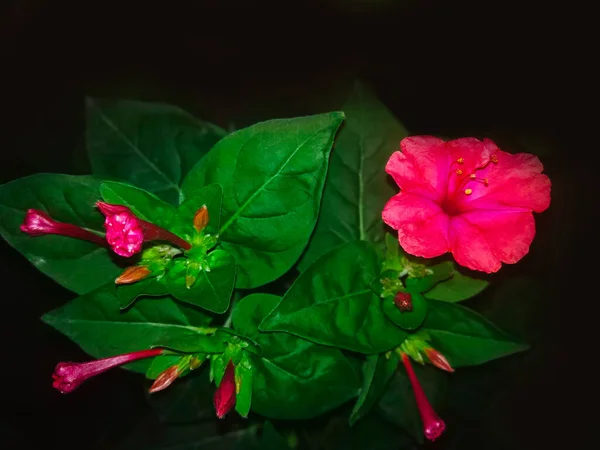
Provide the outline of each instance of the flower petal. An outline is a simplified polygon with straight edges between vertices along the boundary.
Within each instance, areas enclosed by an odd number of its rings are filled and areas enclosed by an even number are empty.
[[[430,136],[413,136],[401,140],[401,152],[395,152],[390,158],[386,166],[386,172],[391,175],[401,190],[415,194],[419,194],[440,203],[444,197],[448,178],[449,166],[449,155],[443,140]]]
[[[457,263],[471,269],[491,273],[499,270],[502,262],[512,264],[517,262],[528,253],[530,245],[535,235],[535,224],[532,213],[528,211],[505,211],[497,210],[491,211],[481,210],[466,213],[453,217],[450,224],[450,232],[451,250]]]
[[[471,182],[468,187],[472,189],[472,194],[468,196],[462,196],[460,208],[465,211],[476,209],[520,208],[526,210],[541,212],[549,207],[550,201],[551,180],[545,175],[541,174],[543,166],[536,156],[524,153],[510,154],[500,150],[494,152],[498,159],[498,163],[490,164],[484,169],[476,172],[477,177],[488,180],[487,186],[479,182]]]
[[[449,227],[449,218],[436,203],[426,198],[406,192],[401,192],[390,199],[384,208],[382,215],[384,222],[398,231],[399,242],[403,249],[410,254],[428,258],[439,256],[449,251],[448,231]]]

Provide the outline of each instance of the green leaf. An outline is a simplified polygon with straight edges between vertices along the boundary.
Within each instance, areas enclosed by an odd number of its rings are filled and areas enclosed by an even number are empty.
[[[263,358],[249,353],[254,368],[252,402],[252,410],[267,417],[282,419],[305,419],[315,417],[338,406],[357,395],[360,385],[360,381],[352,366],[340,351],[334,348],[321,346],[285,333],[261,333],[257,326],[267,313],[276,305],[280,298],[270,294],[252,294],[242,299],[237,305],[232,318],[234,328],[258,342],[263,350]]]
[[[141,219],[155,224],[164,228],[168,228],[173,220],[175,212],[175,208],[154,195],[144,190],[127,184],[109,181],[105,181],[100,187],[100,192],[105,202],[112,204],[116,204],[126,206],[131,209],[134,214]]]
[[[398,364],[398,358],[392,353],[388,359],[384,353],[380,354],[367,356],[363,366],[363,385],[360,394],[349,418],[349,424],[352,426],[369,412],[376,404],[383,393]]]
[[[438,264],[426,268],[433,273],[421,277],[415,278],[411,277],[407,278],[405,283],[408,291],[422,293],[427,291],[443,280],[450,278],[453,274],[453,265],[451,261]]]
[[[473,311],[459,305],[433,300],[428,300],[428,315],[422,327],[432,339],[433,347],[442,353],[446,357],[453,368],[464,366],[481,364],[485,362],[528,349],[528,345],[517,341],[496,327],[485,318]]]
[[[460,273],[456,268],[453,268],[453,276],[450,278],[437,284],[431,289],[425,293],[425,297],[429,299],[451,302],[459,302],[473,297],[483,291],[489,285],[489,281],[469,277]]]
[[[162,347],[179,352],[188,353],[204,353],[208,354],[215,353],[221,353],[226,349],[227,345],[226,339],[227,335],[215,333],[216,329],[205,329],[197,327],[196,333],[181,337],[176,335],[170,336],[166,336],[157,340],[153,347]]]
[[[371,290],[370,285],[379,273],[379,260],[371,244],[363,241],[357,241],[340,246],[322,257],[300,275],[276,307],[263,321],[260,326],[261,331],[284,331],[324,345],[328,345],[367,354],[381,353],[397,346],[405,339],[406,333],[391,323],[382,312],[380,298]]]
[[[116,288],[117,295],[121,309],[126,309],[138,298],[142,296],[154,297],[167,295],[168,291],[165,285],[155,277],[151,277],[131,284],[118,285]]]
[[[386,202],[397,192],[397,188],[389,182],[385,169],[386,162],[394,151],[398,149],[400,140],[408,135],[407,131],[369,89],[357,82],[352,94],[342,108],[347,117],[346,121],[339,134],[332,154],[318,222],[308,247],[298,266],[299,270],[303,271],[319,257],[340,244],[357,240],[366,240],[373,243],[382,242],[384,237],[384,226],[380,216]]]
[[[301,255],[314,228],[318,215],[324,181],[326,176],[329,154],[336,132],[344,117],[342,112],[325,114],[291,119],[270,120],[235,132],[220,141],[209,154],[197,164],[183,183],[183,193],[187,198],[203,186],[215,183],[223,187],[222,223],[220,232],[223,248],[235,256],[239,267],[236,288],[254,288],[274,280],[289,270]]]
[[[243,417],[247,417],[249,413],[251,406],[253,387],[253,379],[254,367],[253,369],[251,358],[248,353],[244,352],[240,362],[235,368],[236,385],[239,379],[239,391],[236,395],[236,399],[235,410]]]
[[[416,292],[411,292],[412,311],[400,311],[398,307],[395,305],[393,297],[386,297],[382,303],[382,309],[388,319],[398,326],[406,330],[415,330],[423,324],[427,314],[427,305],[426,301],[422,295]]]
[[[172,204],[179,203],[180,184],[192,167],[227,133],[214,125],[198,120],[184,111],[174,106],[125,100],[104,100],[87,98],[87,147],[94,175],[123,180],[155,194],[162,199]]]
[[[187,198],[177,209],[173,226],[173,231],[187,238],[189,238],[194,235],[193,220],[198,210],[205,204],[209,215],[209,221],[206,227],[203,231],[204,234],[210,234],[214,235],[218,234],[220,221],[222,197],[222,189],[220,185],[214,184],[202,188]]]
[[[86,293],[108,282],[112,282],[123,270],[116,262],[120,260],[110,251],[87,241],[67,237],[52,235],[32,237],[21,231],[20,227],[28,209],[38,209],[47,212],[51,217],[60,222],[67,222],[104,235],[104,217],[95,207],[95,202],[100,199],[99,189],[101,181],[89,176],[75,176],[55,174],[38,174],[16,180],[0,186],[0,234],[8,243],[22,254],[38,269],[66,288],[80,294]]]
[[[150,348],[165,339],[184,338],[197,335],[198,329],[208,324],[211,318],[196,309],[177,303],[168,297],[156,299],[141,299],[125,312],[120,311],[115,284],[111,283],[80,297],[44,315],[42,320],[76,342],[84,350],[97,359]],[[149,365],[149,359],[128,364],[126,367],[137,372],[145,372]]]
[[[222,315],[228,309],[235,282],[236,268],[235,258],[224,250],[214,250],[207,257],[207,263],[210,270],[201,270],[193,285],[189,288],[186,287],[186,277],[187,265],[192,260],[181,258],[176,258],[165,276],[166,282],[170,293],[180,300]]]
[[[377,410],[385,419],[409,432],[421,445],[424,440],[423,427],[410,382],[404,367],[399,367],[394,373],[378,403]],[[448,377],[443,371],[431,366],[421,366],[412,362],[413,368],[421,386],[434,409],[438,408],[443,400],[447,389]]]

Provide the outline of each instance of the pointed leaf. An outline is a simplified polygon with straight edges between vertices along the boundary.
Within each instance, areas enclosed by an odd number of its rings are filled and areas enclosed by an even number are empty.
[[[429,299],[451,302],[459,302],[473,297],[483,291],[489,285],[488,281],[467,276],[462,274],[454,267],[452,277],[435,285],[434,287],[425,293],[425,297]]]
[[[100,188],[100,192],[105,202],[112,204],[116,204],[125,206],[131,209],[134,214],[141,219],[155,224],[164,228],[168,228],[173,220],[175,212],[175,208],[171,205],[163,201],[151,193],[139,188],[123,183],[107,181],[102,183]]]
[[[101,181],[89,176],[75,176],[56,174],[38,174],[16,180],[0,186],[0,234],[13,247],[21,253],[38,269],[66,288],[81,294],[85,293],[114,280],[124,269],[118,265],[119,258],[110,251],[87,241],[53,235],[32,237],[19,230],[28,209],[38,209],[46,212],[57,221],[70,223],[104,235],[104,217],[95,207],[96,201],[100,200],[100,187]]]
[[[270,294],[253,294],[244,298],[237,304],[233,317],[233,326],[259,343],[263,350],[263,357],[258,357],[249,353],[254,368],[252,402],[252,410],[264,416],[280,419],[305,419],[317,416],[336,407],[357,395],[360,381],[352,366],[340,351],[334,348],[321,346],[285,333],[262,333],[257,329],[260,322],[268,312],[276,305],[280,298]]]
[[[198,120],[184,111],[176,107],[157,103],[148,103],[126,100],[93,99],[87,98],[87,146],[93,173],[100,176],[122,180],[130,183],[157,195],[162,199],[172,204],[179,203],[180,184],[191,168],[227,133],[214,125]]]
[[[101,358],[149,348],[166,338],[172,339],[189,337],[198,333],[197,328],[208,324],[211,318],[196,309],[177,303],[168,297],[156,299],[141,299],[125,312],[121,312],[115,286],[111,283],[78,298],[44,315],[42,320],[76,342],[82,349],[96,358]],[[147,359],[125,366],[131,370],[144,373],[150,364]]]
[[[392,353],[389,358],[384,353],[373,355],[367,355],[363,368],[363,385],[360,394],[349,418],[349,422],[351,426],[367,414],[377,403],[385,390],[390,379],[394,373],[398,364],[398,358]]]
[[[165,276],[166,282],[170,293],[180,300],[222,315],[228,309],[235,282],[236,268],[235,258],[223,250],[216,250],[207,255],[207,263],[210,270],[201,270],[191,288],[186,287],[186,275],[188,259],[180,258],[175,259],[171,267]]]
[[[186,198],[205,185],[216,183],[223,187],[222,219],[220,232],[223,248],[235,256],[239,267],[236,288],[253,288],[270,282],[287,272],[300,256],[314,228],[318,214],[323,186],[326,176],[329,154],[336,132],[344,117],[343,113],[335,112],[315,116],[267,121],[233,133],[222,140],[193,169],[183,183],[183,192]]]
[[[352,94],[342,108],[347,117],[346,122],[340,132],[333,150],[318,223],[309,245],[298,266],[299,270],[303,271],[319,257],[340,244],[360,239],[376,243],[383,242],[384,228],[380,214],[386,202],[398,191],[388,180],[388,176],[385,171],[385,164],[393,152],[399,148],[399,142],[409,134],[404,127],[367,87],[357,83]]]
[[[428,300],[428,315],[422,327],[432,339],[433,347],[441,352],[448,360],[451,366],[455,368],[463,366],[482,364],[488,361],[528,349],[528,345],[517,341],[499,329],[482,316],[471,310],[458,305],[434,300]]]
[[[264,331],[284,331],[324,345],[328,345],[367,354],[379,353],[398,346],[406,338],[406,333],[388,320],[381,310],[381,300],[372,290],[370,286],[374,279],[378,277],[380,264],[371,244],[363,241],[357,241],[340,246],[322,257],[300,275],[276,307],[261,323],[260,329]]]

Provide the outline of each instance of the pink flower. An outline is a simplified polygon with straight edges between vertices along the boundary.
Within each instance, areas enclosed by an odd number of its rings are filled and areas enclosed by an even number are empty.
[[[63,362],[59,363],[56,367],[53,376],[54,381],[52,386],[64,394],[69,393],[75,390],[87,379],[102,373],[112,368],[141,359],[157,356],[163,353],[164,349],[149,349],[97,360],[83,363]]]
[[[445,424],[433,409],[426,396],[411,365],[410,359],[407,354],[403,353],[402,356],[402,361],[409,377],[423,425],[424,434],[427,439],[433,441],[442,435],[445,429]]]
[[[399,244],[410,254],[431,259],[450,251],[458,263],[471,269],[491,273],[499,270],[502,262],[512,264],[520,260],[528,251],[535,234],[535,225],[532,211],[541,212],[548,208],[550,201],[550,179],[542,174],[543,166],[537,157],[523,153],[513,155],[502,151],[490,139],[463,138],[446,142],[431,136],[414,136],[401,140],[401,150],[391,155],[385,170],[393,177],[401,192],[390,199],[384,208],[382,215],[384,222],[398,231]]]
[[[53,219],[46,213],[40,210],[33,209],[29,209],[26,214],[23,223],[20,227],[21,230],[29,235],[34,237],[54,234],[89,241],[100,246],[106,246],[106,242],[104,238],[80,227],[69,223],[58,222]]]
[[[186,250],[190,250],[191,244],[165,229],[151,223],[138,218],[129,208],[121,205],[115,205],[98,201],[97,206],[105,216],[106,239],[114,252],[123,257],[129,257],[141,251],[144,241],[162,240],[167,241]]]
[[[233,364],[230,360],[227,367],[220,384],[214,394],[213,400],[217,417],[221,419],[235,406],[236,398],[235,369]]]

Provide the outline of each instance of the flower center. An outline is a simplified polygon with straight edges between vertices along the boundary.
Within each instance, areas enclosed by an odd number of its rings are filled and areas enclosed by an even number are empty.
[[[449,182],[449,191],[452,193],[445,197],[441,205],[444,212],[450,216],[455,216],[461,213],[459,198],[463,195],[468,196],[472,194],[474,188],[478,185],[472,183],[477,183],[486,187],[489,185],[489,179],[484,177],[479,177],[476,172],[484,169],[490,165],[498,163],[498,158],[496,154],[492,154],[488,160],[479,167],[475,167],[471,170],[466,170],[465,159],[461,156],[453,162],[450,169]],[[456,182],[452,179],[454,176],[459,180]],[[452,189],[450,189],[451,186],[456,186]]]

